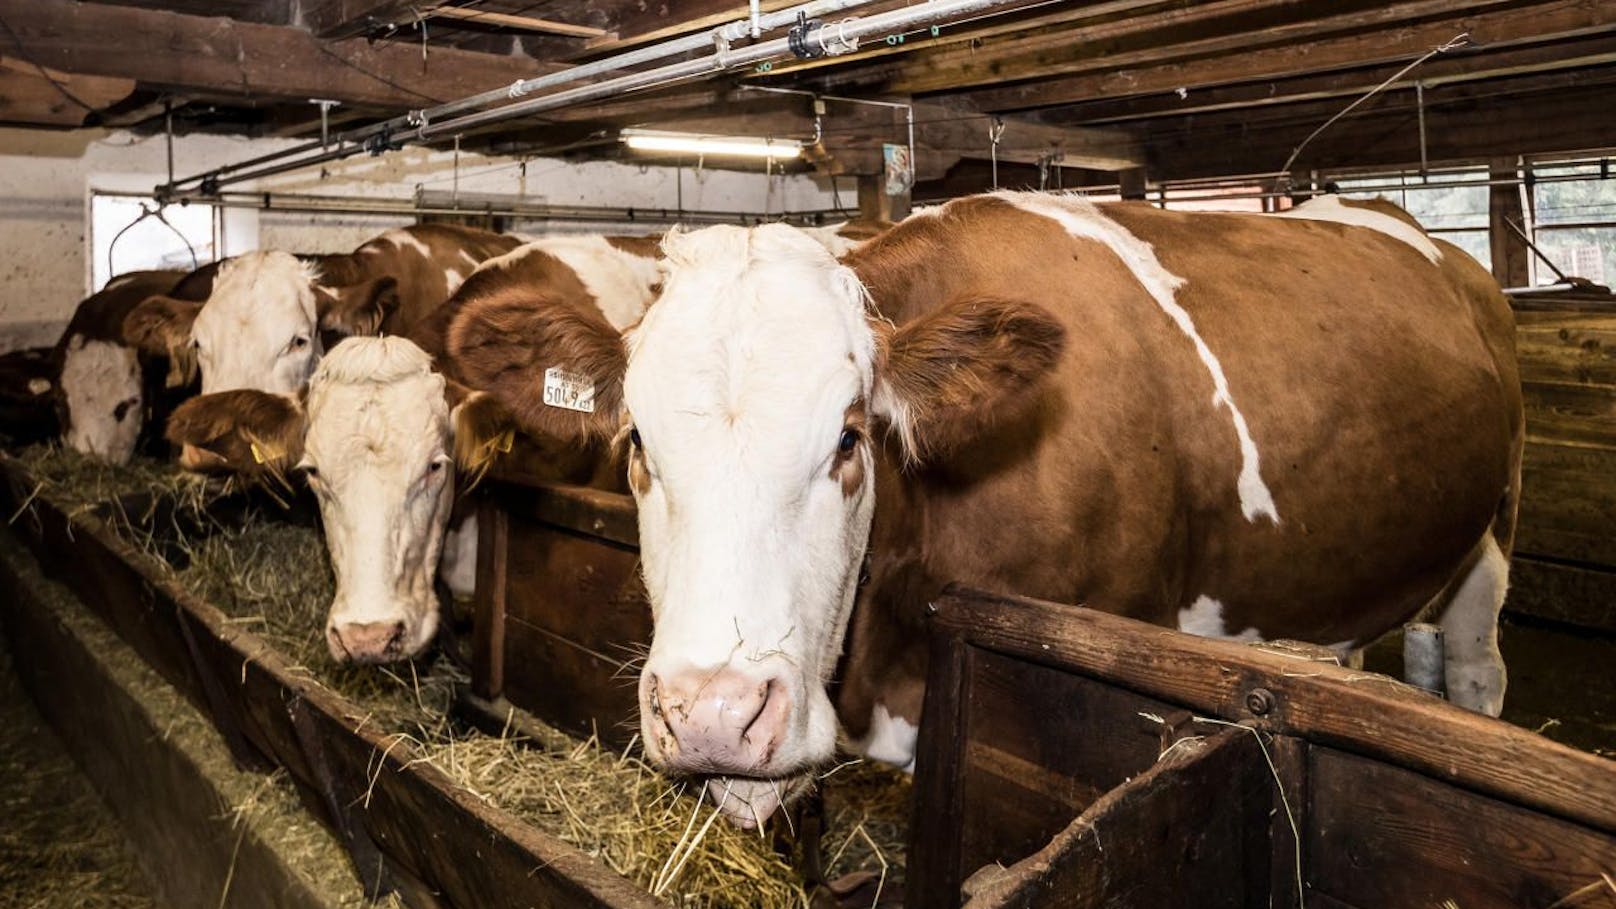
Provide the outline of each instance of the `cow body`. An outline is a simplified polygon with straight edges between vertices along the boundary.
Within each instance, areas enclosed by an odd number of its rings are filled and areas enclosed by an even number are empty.
[[[1141,205],[1088,206],[1037,195],[957,202],[848,258],[884,316],[902,325],[948,300],[1013,291],[1055,315],[1067,334],[1068,348],[1039,394],[1016,413],[995,415],[993,429],[939,461],[907,470],[891,452],[878,461],[868,584],[859,595],[837,707],[852,740],[903,764],[919,715],[925,659],[923,608],[950,581],[1097,608],[1207,636],[1244,640],[1291,638],[1329,645],[1345,656],[1413,617],[1481,563],[1494,571],[1511,544],[1522,438],[1521,404],[1509,307],[1489,275],[1465,254],[1404,224],[1410,238],[1396,236],[1397,216],[1358,207],[1356,219],[1380,228],[1346,228],[1329,216],[1310,224],[1255,216],[1173,213]],[[1493,690],[1453,692],[1467,706],[1497,713],[1502,678]]]
[[[923,608],[949,580],[1085,605],[1196,633],[1233,639],[1298,638],[1352,651],[1431,605],[1449,630],[1448,682],[1455,702],[1496,714],[1504,686],[1495,637],[1517,497],[1522,418],[1510,310],[1491,277],[1458,249],[1431,241],[1401,213],[1328,202],[1291,217],[1176,212],[1029,193],[1001,193],[919,213],[836,262],[818,239],[782,226],[709,229],[667,239],[664,293],[622,340],[551,319],[542,331],[508,333],[499,359],[501,324],[486,325],[483,362],[569,370],[593,379],[598,414],[589,421],[532,400],[537,376],[503,382],[497,369],[476,374],[526,422],[558,433],[626,434],[655,634],[640,682],[642,730],[649,759],[675,772],[704,775],[723,812],[742,825],[757,824],[833,753],[837,717],[855,748],[902,765],[911,759],[925,673]],[[826,690],[843,650],[842,681],[833,707]]]
[[[142,351],[124,341],[123,330],[130,313],[151,297],[163,295],[188,302],[206,300],[219,265],[211,264],[189,273],[174,271],[142,271],[116,276],[102,290],[80,302],[51,354],[59,385],[56,399],[63,440],[72,449],[120,464],[127,462],[138,447],[155,452],[160,445],[162,422],[188,391],[192,377],[182,351]]]

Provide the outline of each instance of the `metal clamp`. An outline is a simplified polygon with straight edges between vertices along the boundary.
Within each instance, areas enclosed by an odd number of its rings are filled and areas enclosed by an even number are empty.
[[[790,27],[787,34],[788,46],[792,54],[800,59],[814,59],[825,56],[826,52],[822,44],[816,48],[813,38],[822,27],[820,20],[808,20],[804,12],[798,11],[795,25]]]

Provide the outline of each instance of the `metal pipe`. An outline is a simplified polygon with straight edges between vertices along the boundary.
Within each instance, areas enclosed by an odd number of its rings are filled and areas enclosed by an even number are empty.
[[[751,31],[753,22],[748,18],[545,75],[518,81],[513,84],[428,108],[418,110],[374,124],[340,132],[330,139],[338,144],[363,142],[382,135],[425,125],[434,120],[515,98],[537,91],[716,46],[725,47],[731,41],[744,39]],[[811,19],[868,4],[874,0],[813,0],[759,16],[757,24],[761,30],[772,31],[794,24],[799,13]],[[246,169],[323,148],[321,142],[307,142],[297,146],[216,168],[169,183],[158,191],[172,193],[187,184],[198,184]]]

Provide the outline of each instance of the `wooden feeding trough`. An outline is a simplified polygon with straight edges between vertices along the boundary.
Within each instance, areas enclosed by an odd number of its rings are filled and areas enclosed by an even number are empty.
[[[917,818],[910,850],[907,906],[957,906],[964,885],[972,907],[1309,906],[1327,909],[1616,907],[1616,763],[1564,747],[1508,724],[1467,712],[1389,679],[1270,649],[1212,641],[1071,606],[953,589],[934,607],[929,681],[916,775]]]
[[[413,907],[526,905],[612,909],[662,905],[643,890],[570,845],[471,795],[435,766],[418,761],[413,747],[366,724],[366,711],[300,672],[268,643],[174,581],[152,555],[133,546],[112,525],[139,515],[153,527],[185,518],[142,495],[68,514],[37,493],[37,483],[13,460],[5,458],[0,502],[48,573],[63,581],[155,670],[211,718],[241,764],[284,767],[311,811],[339,835],[371,893],[397,892]]]

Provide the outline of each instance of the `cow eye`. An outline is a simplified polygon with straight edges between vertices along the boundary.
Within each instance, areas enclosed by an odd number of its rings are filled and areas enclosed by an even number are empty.
[[[139,397],[132,397],[117,404],[114,409],[114,417],[116,421],[122,422],[139,403]]]
[[[446,463],[438,459],[434,461],[430,463],[428,468],[429,472],[434,474],[442,472]]]
[[[858,430],[851,427],[845,428],[839,439],[838,448],[839,453],[844,455],[849,454],[855,449],[860,439],[860,434]]]
[[[307,480],[315,480],[319,479],[320,474],[318,469],[313,464],[301,464],[298,468]]]
[[[631,428],[629,435],[630,442],[633,447],[637,449],[642,447],[642,440],[637,428]]]
[[[306,336],[299,335],[293,337],[289,343],[288,348],[288,352],[297,351],[305,348],[310,344],[310,339]]]

